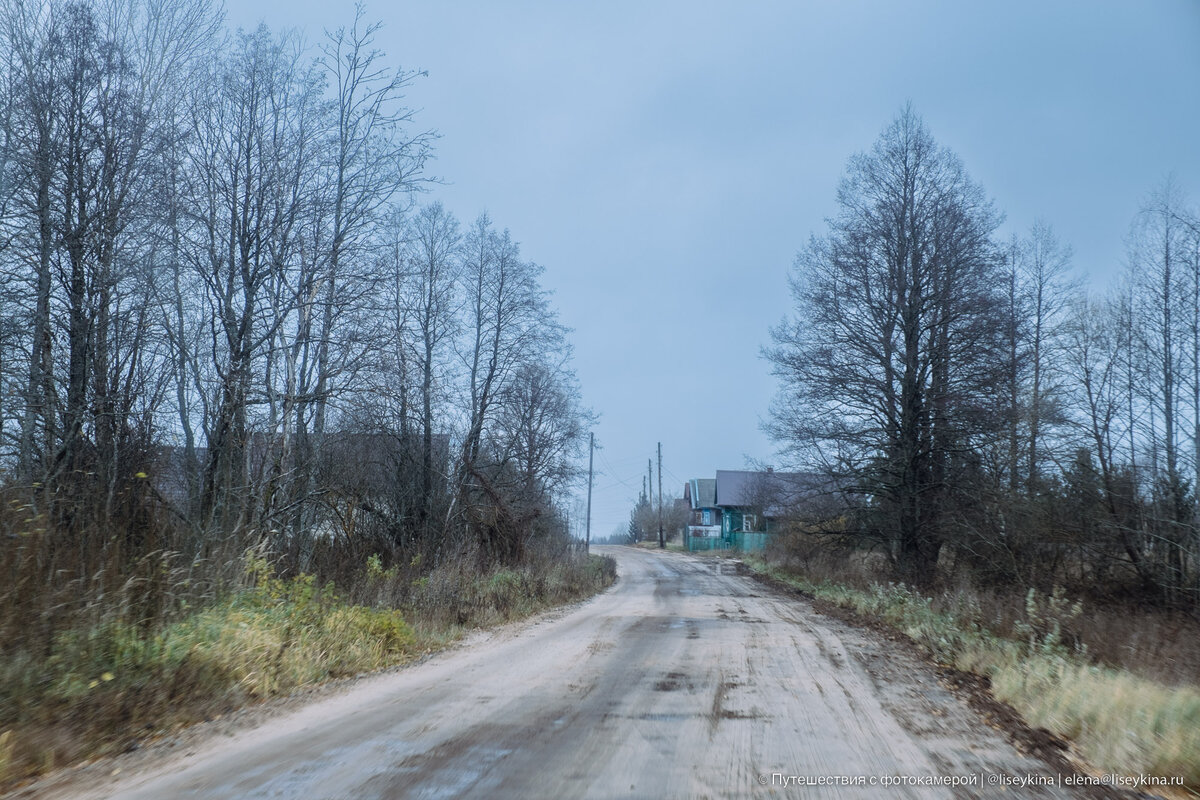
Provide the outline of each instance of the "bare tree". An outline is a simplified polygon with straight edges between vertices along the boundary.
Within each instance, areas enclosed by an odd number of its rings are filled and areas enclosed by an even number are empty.
[[[262,505],[261,527],[278,527],[267,518],[284,513],[292,558],[303,569],[311,533],[318,525],[319,501],[326,488],[317,484],[317,469],[332,410],[343,397],[370,384],[368,372],[380,346],[378,316],[388,308],[375,298],[386,281],[378,269],[379,230],[394,204],[403,209],[419,185],[433,135],[428,132],[409,133],[412,111],[403,105],[403,90],[420,74],[382,67],[383,54],[370,46],[379,24],[365,25],[360,5],[351,26],[327,33],[313,77],[322,76],[334,93],[314,114],[304,171],[304,190],[294,235],[299,243],[289,268],[277,272],[270,294],[275,315],[288,321],[278,327],[268,366],[274,385],[268,385],[269,430],[276,432]]]
[[[1094,454],[1098,467],[1103,506],[1107,516],[1106,526],[1132,569],[1143,583],[1149,584],[1153,578],[1145,560],[1144,547],[1136,511],[1138,500],[1132,472],[1127,463],[1123,465],[1119,444],[1128,388],[1122,378],[1122,343],[1125,336],[1119,297],[1104,301],[1086,300],[1078,303],[1066,327],[1064,358],[1064,371],[1076,389],[1071,396],[1075,405],[1075,417],[1084,429],[1090,455]],[[1107,554],[1097,553],[1097,560],[1105,558]]]
[[[248,463],[252,404],[256,399],[256,368],[270,370],[269,352],[294,309],[294,295],[284,290],[288,271],[300,246],[302,221],[310,200],[303,177],[313,166],[320,85],[312,69],[304,65],[292,42],[274,37],[262,26],[253,33],[240,35],[230,55],[213,65],[207,80],[195,82],[190,99],[190,160],[193,167],[187,175],[184,258],[204,292],[207,358],[200,381],[208,395],[204,430],[207,449],[200,506],[207,528],[230,532],[241,530],[249,521],[250,504]]]
[[[947,534],[947,522],[957,492],[964,490],[973,447],[991,438],[997,422],[995,388],[1002,369],[997,267],[999,259],[990,238],[999,218],[954,155],[936,144],[912,108],[906,108],[879,138],[871,152],[853,158],[838,191],[839,210],[826,237],[813,240],[797,259],[792,283],[797,315],[772,331],[774,346],[767,352],[785,388],[773,411],[771,430],[807,461],[831,468],[846,489],[867,499],[863,510],[882,517],[871,528],[886,544],[901,573],[909,580],[929,580]]]
[[[57,99],[61,93],[60,43],[62,22],[51,5],[4,4],[5,43],[15,68],[10,77],[15,85],[13,90],[24,113],[10,120],[17,173],[26,190],[18,196],[17,207],[28,222],[22,241],[30,268],[30,352],[18,452],[18,474],[29,482],[45,477],[57,438],[53,337],[51,314],[53,280],[52,265],[56,244],[51,196],[58,170],[63,123]]]
[[[551,497],[568,486],[580,473],[578,460],[591,416],[581,405],[575,378],[560,355],[555,361],[534,361],[520,366],[501,395],[496,430],[491,440],[492,460],[501,479],[506,479],[506,498],[501,496],[496,485],[489,487],[498,520],[483,530],[484,552],[502,561],[519,560],[529,542],[539,531],[534,521],[552,508]]]
[[[419,381],[419,407],[418,418],[421,428],[421,498],[419,511],[423,528],[430,522],[435,488],[435,467],[439,466],[435,451],[436,393],[446,382],[446,351],[458,329],[458,288],[461,236],[457,219],[438,202],[421,208],[409,224],[406,256],[410,278],[405,304],[406,314],[412,325],[413,336],[403,344],[411,349],[411,360]]]
[[[1023,285],[1021,273],[1022,242],[1014,233],[1004,249],[1005,270],[1004,291],[1004,324],[1003,328],[1005,368],[1003,375],[1006,401],[1005,418],[1007,425],[1007,449],[1004,462],[1010,498],[1016,498],[1021,485],[1020,468],[1022,445],[1022,421],[1025,416],[1023,387],[1027,370],[1027,327],[1028,297]]]
[[[403,104],[405,89],[426,73],[387,68],[380,63],[384,54],[371,46],[381,23],[365,24],[363,5],[357,4],[352,25],[327,32],[320,63],[334,90],[332,129],[329,134],[330,207],[328,242],[321,252],[322,269],[316,282],[306,286],[306,302],[320,301],[320,333],[315,339],[314,430],[318,443],[324,432],[330,381],[343,369],[353,348],[333,349],[332,343],[346,341],[334,331],[342,317],[338,310],[354,304],[362,305],[362,281],[353,284],[347,299],[338,294],[345,263],[354,258],[369,262],[373,244],[371,235],[380,213],[395,200],[406,206],[409,197],[426,179],[422,176],[436,134],[428,131],[410,132],[414,111]]]
[[[6,3],[3,8],[3,40],[12,70],[9,86],[22,112],[7,117],[6,139],[21,179],[19,247],[30,291],[27,376],[18,453],[18,475],[47,489],[45,497],[69,497],[54,487],[92,484],[104,499],[106,516],[116,498],[149,456],[150,411],[156,404],[158,385],[154,348],[158,327],[147,309],[153,279],[151,221],[152,169],[172,122],[163,109],[182,71],[214,31],[215,19],[208,2],[108,0],[96,3]]]
[[[1027,348],[1029,365],[1028,408],[1028,433],[1026,466],[1027,490],[1031,496],[1037,492],[1042,458],[1040,449],[1046,433],[1046,423],[1059,421],[1062,416],[1054,412],[1059,392],[1056,370],[1066,312],[1071,307],[1077,292],[1077,285],[1070,277],[1071,249],[1059,240],[1050,225],[1040,220],[1035,222],[1027,239],[1022,243],[1020,264],[1028,300]]]
[[[1131,231],[1129,264],[1131,280],[1137,291],[1134,310],[1139,339],[1140,360],[1147,379],[1138,389],[1152,419],[1148,427],[1154,493],[1157,500],[1158,539],[1167,577],[1167,591],[1173,595],[1188,582],[1189,551],[1194,550],[1194,494],[1182,472],[1180,423],[1183,418],[1183,391],[1190,358],[1187,352],[1192,303],[1188,299],[1189,263],[1188,228],[1180,221],[1186,214],[1183,192],[1171,178],[1144,203]],[[1166,471],[1159,469],[1160,452]]]
[[[459,350],[466,374],[466,415],[467,430],[462,443],[460,485],[465,487],[478,465],[484,433],[494,416],[498,398],[518,369],[561,345],[563,334],[548,306],[546,293],[538,284],[541,267],[521,260],[519,248],[507,230],[497,234],[485,213],[477,219],[465,237],[462,279],[466,334]]]

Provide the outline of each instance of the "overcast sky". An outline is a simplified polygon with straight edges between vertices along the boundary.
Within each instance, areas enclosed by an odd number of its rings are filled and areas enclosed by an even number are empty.
[[[1102,291],[1124,267],[1124,238],[1140,202],[1173,170],[1194,201],[1200,200],[1200,0],[964,3],[960,2],[535,2],[428,0],[421,3],[368,3],[367,16],[385,22],[377,42],[393,64],[430,73],[408,92],[420,126],[441,132],[431,171],[448,182],[432,192],[466,223],[484,209],[522,244],[523,256],[543,264],[563,322],[574,329],[575,363],[587,404],[600,414],[592,532],[603,537],[625,524],[658,440],[664,445],[664,493],[680,495],[683,481],[758,461],[780,465],[760,426],[776,386],[758,352],[789,307],[786,278],[795,253],[833,211],[835,187],[850,155],[866,149],[909,100],[939,142],[953,149],[1007,217],[1004,233],[1025,231],[1041,217],[1074,249],[1076,266]],[[353,18],[350,3],[249,0],[228,7],[230,26],[299,27],[311,41]]]

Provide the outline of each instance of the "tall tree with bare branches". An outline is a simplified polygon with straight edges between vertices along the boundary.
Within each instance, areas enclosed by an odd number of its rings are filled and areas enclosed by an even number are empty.
[[[996,391],[1002,369],[998,255],[990,238],[1000,219],[955,155],[937,145],[916,112],[907,107],[885,130],[870,152],[853,157],[838,190],[838,211],[826,236],[813,239],[797,258],[792,284],[797,314],[772,331],[774,346],[767,352],[784,387],[773,412],[772,430],[800,456],[830,469],[846,491],[862,498],[864,529],[883,540],[901,573],[909,580],[929,580],[970,474],[972,449],[993,436],[998,417]]]

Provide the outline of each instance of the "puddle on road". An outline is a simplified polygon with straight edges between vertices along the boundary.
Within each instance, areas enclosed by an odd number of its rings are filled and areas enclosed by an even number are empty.
[[[415,755],[387,773],[376,777],[363,786],[364,796],[373,796],[372,792],[385,789],[381,797],[394,796],[388,792],[402,788],[405,795],[438,800],[461,797],[469,789],[477,784],[494,765],[515,752],[515,748],[492,745],[476,745],[461,749],[455,748],[453,740],[427,753]]]
[[[655,691],[666,692],[675,691],[681,688],[692,690],[694,687],[688,679],[686,674],[678,672],[667,672],[664,677],[655,683],[654,687]]]

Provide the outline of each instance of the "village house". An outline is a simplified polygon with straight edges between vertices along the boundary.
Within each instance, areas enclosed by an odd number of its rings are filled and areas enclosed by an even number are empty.
[[[689,550],[731,549],[745,551],[761,551],[777,531],[780,519],[797,502],[802,476],[794,473],[778,473],[769,467],[766,471],[718,470],[714,479],[693,478],[685,484],[684,494],[691,516],[685,534],[685,547]]]

